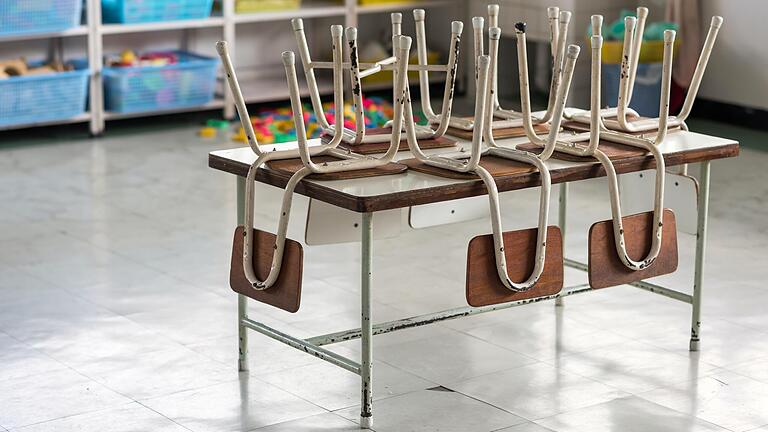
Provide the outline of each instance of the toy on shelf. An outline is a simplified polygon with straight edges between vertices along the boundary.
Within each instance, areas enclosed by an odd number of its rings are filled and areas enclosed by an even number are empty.
[[[105,64],[109,67],[143,67],[150,66],[159,67],[171,65],[179,63],[179,56],[174,52],[150,52],[138,55],[132,50],[125,50],[118,56],[106,57]]]
[[[209,127],[207,126],[202,128],[198,131],[198,135],[202,138],[211,139],[216,138],[217,134],[217,129],[213,127]]]
[[[14,77],[32,76],[50,74],[75,70],[73,64],[66,64],[56,61],[43,64],[39,63],[30,64],[24,57],[20,58],[6,61],[0,61],[0,79],[8,79]]]
[[[208,119],[205,126],[217,129],[224,130],[228,129],[230,125],[230,122],[226,120],[214,119]]]

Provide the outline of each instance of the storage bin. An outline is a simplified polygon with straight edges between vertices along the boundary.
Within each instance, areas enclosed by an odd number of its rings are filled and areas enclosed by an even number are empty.
[[[289,10],[299,9],[301,5],[301,0],[236,0],[235,6],[235,10],[237,14],[255,13],[268,11]]]
[[[642,42],[639,58],[639,63],[649,63],[662,62],[663,58],[664,42],[660,40],[651,40]],[[605,41],[601,52],[602,62],[605,64],[620,64],[623,54],[623,47],[624,41]],[[673,55],[677,54],[681,41],[679,38],[674,42]],[[588,39],[587,46],[591,43]]]
[[[214,98],[218,60],[183,52],[174,52],[178,57],[179,63],[163,66],[123,67],[107,67],[103,69],[105,96],[105,107],[107,111],[124,113],[163,110],[181,107],[204,105]]]
[[[82,0],[0,0],[0,36],[20,34],[55,32],[66,30],[81,25],[82,5]]]
[[[643,63],[638,65],[638,68],[630,106],[642,116],[649,117],[658,117],[661,91],[662,63]],[[617,106],[618,98],[618,91],[620,79],[620,64],[603,64],[602,69],[602,106]]]
[[[73,71],[54,73],[43,75],[19,76],[0,80],[0,126],[17,125],[51,121],[64,120],[83,114],[86,110],[89,76],[89,70],[85,68]]]
[[[102,14],[104,23],[135,23],[197,19],[209,18],[214,0],[102,0]]]

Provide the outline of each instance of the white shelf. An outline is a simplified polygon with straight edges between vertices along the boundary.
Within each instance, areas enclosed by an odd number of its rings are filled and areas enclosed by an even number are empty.
[[[88,26],[79,26],[71,29],[58,32],[33,33],[29,33],[13,35],[0,35],[0,42],[13,41],[30,40],[77,36],[84,36],[88,34]]]
[[[384,12],[400,11],[420,8],[422,9],[455,5],[457,4],[456,0],[430,0],[426,1],[414,1],[392,2],[370,5],[365,5],[357,6],[357,12],[360,14],[366,14]]]
[[[103,34],[119,34],[160,31],[184,29],[219,27],[223,27],[225,20],[221,17],[211,17],[205,19],[156,22],[131,24],[105,24],[100,26],[100,32]]]
[[[59,121],[0,127],[0,131],[55,124],[89,122],[90,130],[93,135],[99,135],[105,130],[105,121],[175,113],[222,109],[224,116],[232,116],[235,111],[234,103],[230,95],[220,91],[212,102],[200,106],[132,113],[106,112],[104,108],[103,78],[100,72],[105,40],[109,40],[109,47],[123,40],[113,35],[200,29],[214,29],[218,34],[213,39],[209,33],[199,35],[194,32],[184,32],[179,38],[179,47],[190,47],[201,50],[199,41],[212,45],[218,38],[230,41],[231,50],[237,48],[239,43],[248,44],[247,36],[237,36],[251,32],[237,32],[238,25],[252,23],[280,22],[296,18],[310,19],[332,17],[343,25],[357,25],[359,17],[365,14],[394,11],[405,11],[416,8],[458,7],[463,11],[463,4],[458,0],[401,0],[396,2],[359,6],[356,0],[311,0],[298,9],[241,14],[235,13],[235,0],[221,0],[222,9],[219,15],[201,19],[129,24],[102,24],[101,0],[84,0],[87,24],[65,31],[18,35],[0,36],[0,43],[29,40],[47,40],[51,49],[56,51],[63,50],[65,44],[56,43],[59,38],[70,37],[83,37],[74,41],[85,48],[91,70],[89,101],[91,112],[75,118]],[[289,95],[282,66],[274,70],[276,59],[259,59],[250,70],[245,69],[240,77],[242,91],[247,102],[254,103],[288,101]],[[332,81],[330,77],[318,76],[319,89],[325,100],[332,94]],[[364,91],[384,90],[391,87],[391,83],[365,83]],[[308,101],[306,83],[300,74],[300,88],[304,100]],[[142,37],[148,41],[155,37],[167,39],[166,35],[147,35]],[[381,16],[382,28],[389,28],[388,19]],[[227,87],[219,80],[221,91]],[[255,46],[253,50],[258,53],[261,47]],[[445,79],[436,75],[432,80]],[[258,43],[268,45],[269,40]],[[286,46],[287,50],[296,46]]]
[[[207,104],[187,107],[174,108],[163,110],[144,111],[140,112],[124,113],[111,112],[107,111],[104,116],[105,120],[111,120],[132,118],[141,117],[189,112],[200,111],[223,108],[225,102],[221,99],[217,98]]]
[[[0,126],[0,131],[12,130],[36,127],[57,125],[68,124],[81,123],[90,121],[91,117],[90,113],[83,113],[83,114],[67,119],[50,121],[34,122],[19,124]]]
[[[244,14],[236,14],[233,21],[238,24],[243,23],[265,22],[272,21],[288,20],[294,18],[308,18],[323,17],[342,16],[346,14],[347,9],[343,6],[325,5],[327,6],[315,5],[292,10],[275,11]]]

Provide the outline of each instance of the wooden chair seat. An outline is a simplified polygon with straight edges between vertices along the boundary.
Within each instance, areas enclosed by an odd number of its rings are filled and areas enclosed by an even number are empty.
[[[344,142],[340,143],[339,147],[363,155],[386,153],[390,145],[390,141],[385,142],[352,144]],[[418,141],[421,149],[432,149],[456,147],[457,141],[444,136],[439,138],[429,139],[421,139]],[[366,130],[366,136],[377,135],[391,134],[391,128],[374,128]],[[397,151],[409,151],[409,146],[404,132]],[[323,135],[323,142],[330,142],[331,136]]]
[[[612,220],[603,221],[593,224],[589,231],[589,242],[588,273],[590,285],[595,289],[621,285],[675,272],[678,265],[678,252],[675,213],[666,208],[663,215],[662,238],[662,244],[660,252],[656,260],[647,268],[636,271],[627,268],[620,260],[615,246]],[[622,217],[627,252],[632,259],[639,260],[647,255],[651,247],[653,230],[653,211]]]
[[[370,169],[356,170],[332,173],[316,174],[311,174],[307,178],[318,180],[344,180],[399,174],[407,171],[407,166],[399,163],[390,163],[379,167]],[[265,163],[268,169],[290,176],[305,166],[300,158],[276,160]],[[331,156],[324,155],[312,157],[314,163],[319,164],[336,161],[341,159]]]
[[[281,271],[275,285],[265,290],[255,290],[245,276],[243,265],[244,226],[237,226],[234,235],[230,275],[230,286],[233,291],[258,301],[292,313],[298,312],[300,306],[303,269],[303,249],[300,243],[286,238]],[[264,280],[268,276],[272,259],[276,237],[274,234],[254,229],[253,255],[254,259],[254,272],[260,280]]]
[[[468,246],[466,280],[466,297],[469,305],[476,307],[553,295],[561,291],[563,287],[564,275],[562,236],[558,226],[549,226],[547,230],[546,250],[544,270],[541,277],[531,290],[523,292],[514,292],[504,286],[498,276],[495,258],[495,249],[492,234],[477,236],[470,241]],[[505,255],[509,274],[512,280],[516,282],[522,281],[530,275],[534,267],[536,250],[537,228],[504,232]]]
[[[589,132],[590,128],[590,124],[569,120],[562,123],[563,129],[578,132]],[[641,132],[625,132],[633,135],[640,136],[645,134],[652,135],[658,133],[658,128]],[[629,123],[635,122],[649,119],[646,117],[630,116],[628,118]],[[671,132],[680,130],[680,126],[668,127],[668,132]],[[608,119],[616,120],[616,116],[612,117],[605,117]]]
[[[493,177],[500,177],[518,174],[523,174],[536,171],[536,168],[531,165],[493,156],[483,156],[480,161],[480,165],[488,171]],[[478,176],[472,173],[462,173],[428,165],[421,162],[414,158],[398,161],[407,167],[411,170],[440,177],[461,180],[468,180],[479,179]]]
[[[517,138],[526,136],[525,130],[521,125],[520,127],[498,128],[493,128],[493,135],[495,139]],[[467,140],[472,140],[473,136],[473,131],[454,127],[449,127],[446,134]],[[534,130],[538,133],[548,133],[550,129],[548,124],[540,124],[538,125],[534,125]],[[474,117],[467,117],[467,119],[471,119]]]
[[[599,149],[609,157],[611,161],[642,156],[648,154],[644,149],[601,140],[599,144]],[[593,157],[587,157],[577,156],[556,151],[552,154],[552,158],[564,161],[575,162],[593,162],[598,160]],[[528,151],[535,154],[542,153],[543,147],[530,143],[525,143],[516,146],[516,149]]]

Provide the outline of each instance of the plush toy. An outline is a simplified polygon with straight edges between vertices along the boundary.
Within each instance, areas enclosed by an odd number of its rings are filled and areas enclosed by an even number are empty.
[[[0,79],[7,79],[12,77],[40,75],[49,74],[73,70],[72,65],[60,63],[55,61],[43,65],[31,67],[25,58],[20,58],[7,61],[0,61]]]

